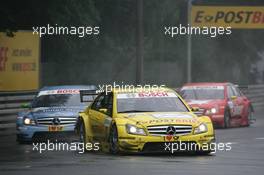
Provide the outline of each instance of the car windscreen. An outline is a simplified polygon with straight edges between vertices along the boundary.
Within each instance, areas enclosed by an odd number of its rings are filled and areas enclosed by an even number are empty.
[[[201,100],[218,99],[224,99],[224,87],[221,86],[217,88],[212,87],[202,88],[187,88],[185,89],[183,88],[180,93],[181,95],[184,99],[193,100]]]
[[[183,103],[176,95],[172,96],[170,95],[166,96],[154,97],[150,95],[149,95],[142,97],[138,96],[135,94],[129,93],[131,94],[122,94],[123,98],[119,98],[119,96],[117,96],[117,110],[119,113],[138,112],[188,112],[187,108]]]
[[[39,96],[34,99],[32,104],[32,108],[45,107],[76,107],[82,107],[88,105],[87,103],[81,103],[80,100],[80,95],[78,94],[53,94],[51,95],[43,95]]]

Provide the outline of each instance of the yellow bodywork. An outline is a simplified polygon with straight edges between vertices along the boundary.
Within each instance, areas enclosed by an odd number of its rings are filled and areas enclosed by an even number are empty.
[[[191,109],[187,104],[173,89],[163,88],[158,91],[167,92],[172,92],[176,94],[184,104],[190,112],[151,112],[129,113],[117,113],[117,93],[124,93],[123,91],[121,92],[115,89],[112,91],[113,95],[113,108],[112,117],[108,116],[104,111],[96,111],[91,109],[91,105],[87,107],[85,111],[79,114],[80,119],[83,121],[86,135],[84,139],[86,143],[91,142],[93,143],[98,142],[100,143],[100,149],[104,151],[109,151],[109,140],[110,128],[114,125],[116,125],[118,133],[118,140],[120,151],[127,152],[140,152],[144,150],[144,145],[147,143],[151,143],[158,142],[156,143],[181,142],[194,142],[201,146],[205,144],[209,144],[213,142],[215,138],[214,135],[214,131],[212,123],[209,117],[205,116],[197,116],[193,113]],[[158,126],[163,125],[192,125],[192,131],[190,134],[174,137],[169,140],[167,140],[166,136],[160,136],[152,135],[148,133],[147,127],[152,126]],[[135,125],[140,128],[143,128],[147,135],[141,135],[129,134],[126,129],[127,124]],[[187,115],[192,117],[192,119],[178,119],[177,117],[173,118],[166,119],[160,118],[153,118],[154,115],[160,115],[158,116],[167,115]],[[208,131],[203,133],[198,134],[194,134],[194,129],[202,123],[206,124]]]

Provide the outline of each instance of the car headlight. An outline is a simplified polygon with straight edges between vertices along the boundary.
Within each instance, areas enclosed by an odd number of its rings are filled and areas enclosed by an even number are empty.
[[[34,120],[27,117],[26,116],[23,120],[23,123],[26,125],[35,125],[35,121]]]
[[[139,127],[132,125],[128,124],[127,123],[126,128],[127,133],[131,134],[140,135],[146,135],[146,133],[144,129],[142,128],[137,128]]]
[[[216,108],[212,108],[211,111],[211,113],[215,114],[217,111],[217,109]]]
[[[218,108],[215,107],[207,110],[206,111],[205,115],[206,114],[207,115],[214,114],[218,113]]]
[[[207,125],[204,123],[201,124],[197,127],[194,129],[194,134],[198,134],[207,132],[208,130]]]

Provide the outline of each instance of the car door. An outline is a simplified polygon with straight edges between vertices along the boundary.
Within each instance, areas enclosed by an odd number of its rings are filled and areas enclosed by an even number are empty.
[[[109,126],[110,126],[112,120],[111,115],[112,117],[112,104],[113,98],[112,93],[108,93],[108,94],[103,93],[98,97],[98,101],[95,101],[91,108],[92,110],[92,114],[91,121],[92,131],[94,135],[94,140],[101,141],[105,141]]]
[[[103,129],[99,132],[101,132],[100,135],[101,138],[99,139],[102,141],[107,141],[110,129],[110,128],[112,121],[113,105],[113,93],[109,93],[105,96],[105,100],[103,104],[103,108],[106,109],[106,112],[103,112],[103,118],[99,121],[101,122],[100,125],[101,125]]]
[[[230,114],[231,118],[233,118],[237,116],[238,110],[238,102],[237,97],[234,91],[231,86],[232,85],[228,85],[227,88],[227,89],[228,105],[230,110]]]
[[[244,100],[243,96],[240,91],[236,86],[232,85],[231,87],[233,90],[236,97],[237,97],[236,102],[237,106],[236,107],[235,115],[241,117],[242,117],[242,114],[245,109],[246,105],[246,101]]]
[[[99,97],[97,97],[92,105],[90,110],[89,111],[89,117],[91,126],[91,130],[93,135],[94,140],[98,140],[100,136],[100,130],[102,129],[100,123],[100,119],[103,117],[101,112],[99,112],[99,108],[100,110],[102,107],[102,102],[104,98],[104,94],[102,93],[97,96]]]

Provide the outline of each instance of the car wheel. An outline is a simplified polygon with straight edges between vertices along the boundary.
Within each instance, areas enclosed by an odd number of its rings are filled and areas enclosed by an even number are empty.
[[[115,154],[119,153],[119,149],[118,138],[118,133],[116,125],[113,125],[111,128],[109,140],[109,144],[110,148],[109,148],[111,153],[114,154]]]
[[[225,110],[224,117],[224,128],[229,128],[230,126],[230,114],[228,110]]]
[[[254,117],[253,116],[253,111],[251,107],[249,107],[248,112],[248,116],[247,117],[248,121],[247,122],[247,126],[250,126],[251,122],[252,121]]]
[[[79,142],[82,144],[79,144],[79,148],[84,150],[85,152],[86,150],[86,134],[84,122],[81,120],[80,121],[78,130]]]
[[[210,155],[210,153],[213,151],[210,150],[206,150],[208,151],[200,151],[196,152],[196,156],[197,155],[205,156]]]
[[[86,136],[84,124],[82,120],[81,119],[79,126],[79,140],[81,143],[85,143],[85,140]]]

